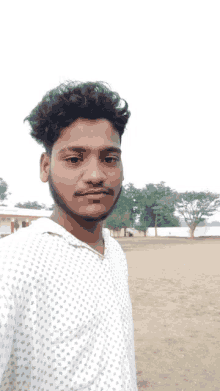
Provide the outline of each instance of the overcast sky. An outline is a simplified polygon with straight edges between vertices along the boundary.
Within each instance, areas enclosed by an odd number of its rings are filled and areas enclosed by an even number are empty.
[[[73,1],[23,1],[2,2],[1,9],[1,132],[2,140],[0,158],[0,176],[8,183],[11,194],[10,202],[38,201],[50,206],[53,202],[49,192],[48,185],[41,182],[39,176],[39,160],[43,149],[30,137],[28,123],[23,123],[24,119],[42,98],[46,92],[66,80],[93,81],[105,81],[128,102],[132,114],[122,140],[122,153],[125,175],[124,184],[131,183],[140,188],[149,183],[159,184],[163,180],[166,185],[180,192],[187,191],[209,191],[220,194],[219,156],[220,136],[220,2],[215,0],[155,1],[128,1],[116,0],[108,2],[95,0]],[[214,218],[220,220],[220,212]]]

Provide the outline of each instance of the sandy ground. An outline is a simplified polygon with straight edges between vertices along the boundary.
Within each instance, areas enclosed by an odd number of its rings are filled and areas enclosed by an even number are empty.
[[[139,391],[149,388],[154,390],[175,391],[220,390],[220,250],[220,238],[197,238],[193,240],[181,238],[152,238],[121,238],[117,239],[126,253],[129,277],[129,287],[133,311],[137,381]]]

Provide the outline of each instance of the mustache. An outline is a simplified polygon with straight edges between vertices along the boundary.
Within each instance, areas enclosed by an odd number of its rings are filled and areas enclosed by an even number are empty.
[[[98,193],[106,193],[113,196],[114,194],[114,190],[112,189],[102,189],[104,188],[100,189],[95,188],[93,189],[89,189],[86,191],[79,191],[75,192],[74,196],[82,196],[87,194]]]

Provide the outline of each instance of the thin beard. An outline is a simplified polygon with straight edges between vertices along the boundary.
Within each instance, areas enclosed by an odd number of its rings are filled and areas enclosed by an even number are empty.
[[[57,192],[50,173],[49,176],[48,180],[50,192],[53,199],[58,206],[60,208],[69,216],[78,222],[79,218],[87,222],[100,222],[106,219],[112,212],[115,209],[120,196],[121,195],[122,187],[121,188],[117,197],[114,203],[107,213],[103,214],[100,216],[96,218],[90,217],[86,217],[79,215],[75,213],[70,209],[68,207],[65,203],[61,196]]]

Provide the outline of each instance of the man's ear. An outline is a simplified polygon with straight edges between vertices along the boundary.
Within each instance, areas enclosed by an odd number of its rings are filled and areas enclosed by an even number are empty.
[[[40,177],[41,181],[45,183],[46,182],[48,181],[50,168],[50,159],[49,155],[45,152],[43,153],[42,154],[40,160]]]

